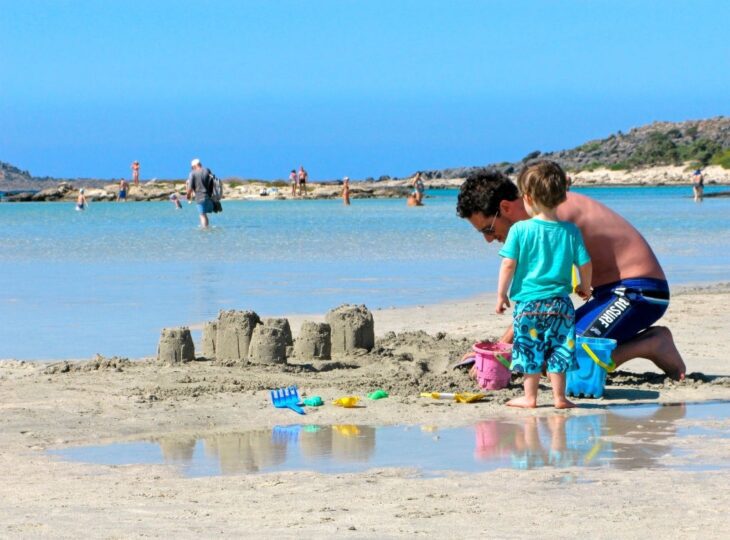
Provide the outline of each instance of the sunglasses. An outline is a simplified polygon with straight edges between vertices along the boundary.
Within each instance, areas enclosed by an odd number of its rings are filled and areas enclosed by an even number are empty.
[[[494,225],[498,216],[499,216],[499,209],[496,214],[494,216],[492,221],[490,225],[486,227],[484,227],[478,230],[479,233],[485,235],[494,235],[495,232]]]

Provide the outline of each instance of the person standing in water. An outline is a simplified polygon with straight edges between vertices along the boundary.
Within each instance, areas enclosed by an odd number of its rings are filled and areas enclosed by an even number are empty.
[[[206,228],[210,225],[207,214],[213,212],[214,208],[211,197],[213,189],[213,185],[212,176],[209,169],[202,166],[201,162],[197,157],[191,161],[191,170],[186,185],[188,202],[194,196],[199,214],[201,228]]]
[[[425,188],[420,170],[411,181],[411,185],[414,189],[413,194],[412,194],[415,199],[416,205],[419,206],[423,204],[422,202],[424,194]]]
[[[139,161],[134,160],[130,167],[132,171],[132,179],[135,186],[139,186],[139,175],[140,165]]]
[[[127,193],[129,185],[125,178],[120,179],[118,196],[117,199],[118,202],[126,202]]]
[[[84,192],[84,188],[81,188],[77,197],[76,208],[77,211],[82,211],[86,209],[88,205]]]
[[[342,193],[343,203],[346,205],[350,205],[350,194],[349,177],[345,176],[343,179],[343,186]]]
[[[169,197],[169,198],[173,205],[177,210],[182,209],[182,206],[178,196],[177,193],[172,193]]]
[[[700,202],[703,200],[704,188],[704,177],[701,169],[696,169],[693,174],[692,181],[693,193],[695,202]]]

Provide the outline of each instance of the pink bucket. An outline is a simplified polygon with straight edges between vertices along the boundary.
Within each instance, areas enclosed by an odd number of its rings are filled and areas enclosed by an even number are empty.
[[[475,353],[475,366],[477,374],[477,380],[480,387],[484,389],[495,390],[506,388],[510,382],[511,374],[509,367],[511,362],[512,348],[511,344],[487,342],[482,342],[474,345],[473,350]]]

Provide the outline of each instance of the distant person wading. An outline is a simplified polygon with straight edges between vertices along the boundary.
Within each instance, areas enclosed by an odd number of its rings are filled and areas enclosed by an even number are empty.
[[[694,199],[695,202],[700,202],[703,200],[704,192],[704,178],[701,168],[694,171],[692,179],[692,184]]]
[[[211,197],[213,189],[213,182],[212,175],[209,169],[203,166],[198,158],[191,160],[191,170],[186,184],[187,188],[187,198],[189,202],[194,195],[199,215],[201,228],[206,228],[210,225],[207,214],[214,211],[214,206]]]

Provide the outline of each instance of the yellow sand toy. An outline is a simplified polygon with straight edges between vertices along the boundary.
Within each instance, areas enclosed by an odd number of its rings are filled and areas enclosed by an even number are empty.
[[[351,408],[356,407],[358,402],[359,402],[360,398],[356,396],[346,396],[337,399],[333,401],[333,404],[339,406],[346,408]]]
[[[425,392],[420,394],[421,397],[429,397],[440,400],[453,400],[459,403],[471,403],[480,401],[486,397],[486,394],[482,393],[473,393],[469,392],[455,393],[431,392]]]

